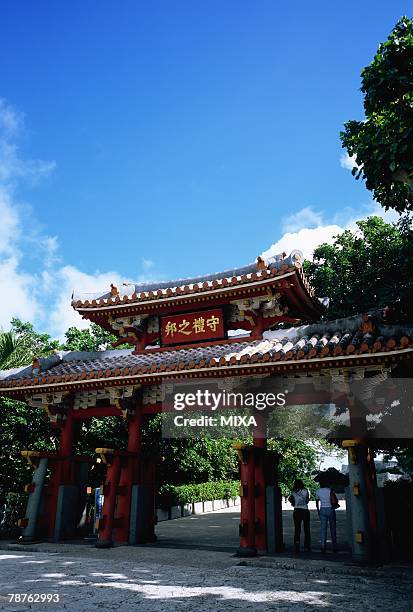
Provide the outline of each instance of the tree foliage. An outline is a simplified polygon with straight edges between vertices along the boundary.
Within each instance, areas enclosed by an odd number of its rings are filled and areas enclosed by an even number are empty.
[[[352,120],[347,122],[344,130],[340,135],[343,145],[354,160],[353,175],[366,181],[366,187],[373,192],[374,198],[387,209],[392,208],[401,213],[413,210],[413,20],[403,16],[396,25],[385,42],[381,44],[371,64],[363,69],[361,90],[364,95],[365,121]]]
[[[412,322],[413,313],[413,237],[411,220],[406,216],[396,224],[389,224],[379,217],[371,217],[366,220],[357,222],[357,231],[346,230],[336,237],[332,245],[322,244],[315,250],[313,262],[305,261],[305,268],[318,296],[325,295],[331,297],[327,316],[331,319],[349,316],[388,306],[394,308],[396,321]],[[406,438],[381,436],[380,431],[392,430],[393,424],[388,425],[387,421],[391,416],[394,409],[390,408],[382,414],[380,423],[376,425],[375,438],[371,440],[371,446],[379,450],[385,450],[391,454],[396,453],[407,466],[412,454],[412,447]],[[406,419],[411,418],[411,407],[406,407]],[[397,405],[397,412],[401,415],[401,407]],[[408,419],[405,424],[408,431]]]
[[[95,351],[111,349],[113,344],[117,339],[114,335],[92,322],[91,327],[81,330],[75,327],[69,328],[65,334],[66,340],[62,347],[64,350],[79,351]]]
[[[397,461],[399,467],[402,472],[411,476],[412,478],[413,474],[413,445],[407,446],[399,446],[394,449],[391,455],[387,455],[384,459],[391,459],[393,455]]]
[[[55,450],[57,442],[57,435],[51,428],[41,409],[32,407],[22,402],[0,397],[0,510],[7,506],[14,506],[10,502],[10,496],[14,496],[15,504],[20,505],[24,500],[22,493],[25,484],[31,480],[31,470],[21,455],[21,451],[26,449],[47,450]],[[22,322],[17,318],[12,320],[10,332],[0,331],[0,369],[8,369],[29,364],[34,357],[47,356],[59,347],[58,341],[52,340],[48,334],[41,334],[35,331],[32,324]]]
[[[158,414],[147,423],[144,429],[143,446],[146,451],[157,456],[159,464],[159,471],[158,478],[160,483],[177,484],[199,483],[210,481],[232,479],[238,472],[238,462],[236,453],[232,447],[232,439],[227,438],[213,439],[207,436],[198,438],[178,439],[167,439],[162,437],[162,414]]]
[[[9,491],[22,491],[25,483],[30,481],[31,470],[27,465],[27,461],[21,457],[20,452],[27,449],[44,450],[57,450],[58,432],[52,429],[41,408],[28,407],[25,403],[5,398],[0,398],[0,498],[3,498],[5,493]]]
[[[319,454],[314,446],[305,441],[294,438],[286,438],[284,439],[268,439],[268,448],[278,452],[280,456],[279,467],[278,471],[280,487],[283,495],[287,495],[291,492],[295,479],[301,478],[310,491],[314,492],[317,487],[313,479],[317,471],[318,466]]]
[[[46,333],[40,333],[36,331],[31,323],[27,322],[23,322],[17,318],[13,318],[11,322],[11,328],[9,333],[15,338],[17,346],[17,351],[21,358],[19,365],[24,365],[28,363],[35,357],[45,357],[60,349],[60,344],[58,340],[52,339],[50,335]],[[16,366],[8,366],[11,367],[18,367]]]
[[[12,492],[17,493],[23,490],[24,484],[30,480],[30,471],[19,452],[24,449],[49,450],[57,449],[58,432],[52,429],[42,410],[14,400],[0,398],[0,500]],[[45,357],[59,350],[97,351],[109,347],[116,337],[94,324],[89,329],[81,330],[72,327],[66,332],[67,344],[61,345],[59,341],[51,338],[49,334],[37,332],[31,323],[14,318],[11,322],[10,332],[0,332],[0,370],[29,364],[34,357]],[[95,456],[95,447],[106,446],[124,449],[126,444],[127,434],[124,420],[113,416],[100,419],[91,419],[83,423],[77,435],[76,453]],[[99,484],[99,479],[102,475],[96,465],[93,481]]]
[[[32,355],[26,349],[21,339],[12,331],[0,331],[0,369],[9,369],[21,366],[29,362]]]
[[[354,315],[387,305],[397,308],[400,319],[412,318],[413,290],[413,234],[410,220],[406,217],[396,224],[389,224],[379,217],[371,217],[366,220],[357,222],[357,231],[347,230],[335,237],[334,244],[322,244],[314,250],[313,262],[306,261],[304,266],[317,295],[331,298],[328,313],[330,319]]]

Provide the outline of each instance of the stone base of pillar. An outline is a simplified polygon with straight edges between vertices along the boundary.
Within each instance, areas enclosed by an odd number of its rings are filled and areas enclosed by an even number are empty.
[[[113,540],[97,540],[96,544],[95,542],[95,547],[98,548],[110,548],[114,546],[114,544]]]
[[[29,536],[23,536],[23,535],[18,538],[17,543],[20,544],[24,545],[25,544],[34,544],[41,543],[45,541],[43,538],[43,540],[41,539]]]
[[[133,485],[132,489],[130,519],[129,530],[129,544],[136,545],[153,542],[157,540],[154,530],[155,524],[155,504],[154,487],[147,485]]]
[[[257,556],[257,549],[254,547],[239,547],[236,552],[236,556],[239,557],[245,557],[243,558],[249,557],[253,557]]]
[[[58,493],[53,541],[56,542],[67,539],[72,539],[76,536],[77,528],[77,511],[80,491],[78,485],[60,485]]]
[[[282,517],[282,500],[281,491],[278,485],[266,486],[266,526],[267,552],[270,554],[281,552],[284,550]]]

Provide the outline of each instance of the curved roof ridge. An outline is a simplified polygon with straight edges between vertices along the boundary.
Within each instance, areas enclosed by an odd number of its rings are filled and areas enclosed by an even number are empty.
[[[237,277],[257,272],[257,262],[253,262],[241,267],[228,269],[220,272],[192,277],[160,281],[154,281],[143,283],[124,283],[121,288],[117,288],[121,297],[146,292],[186,286],[227,278]],[[266,260],[266,266],[268,270],[279,269],[284,265],[289,267],[300,265],[303,260],[303,255],[301,251],[297,250],[293,250],[288,257],[284,252]],[[111,297],[111,292],[103,293],[85,293],[77,294],[74,292],[72,298],[72,303],[80,301],[95,299],[107,299]]]

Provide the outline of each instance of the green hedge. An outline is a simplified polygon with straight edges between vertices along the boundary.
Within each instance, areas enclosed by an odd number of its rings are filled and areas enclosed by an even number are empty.
[[[239,481],[213,481],[204,483],[181,485],[164,485],[159,489],[157,497],[157,506],[166,508],[171,506],[218,499],[225,499],[234,498],[239,495]]]

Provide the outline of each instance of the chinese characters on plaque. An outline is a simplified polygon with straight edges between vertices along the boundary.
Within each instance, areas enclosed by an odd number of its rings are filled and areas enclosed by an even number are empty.
[[[211,310],[201,311],[161,317],[161,323],[162,345],[186,343],[223,338],[225,334],[222,309],[213,309]]]

